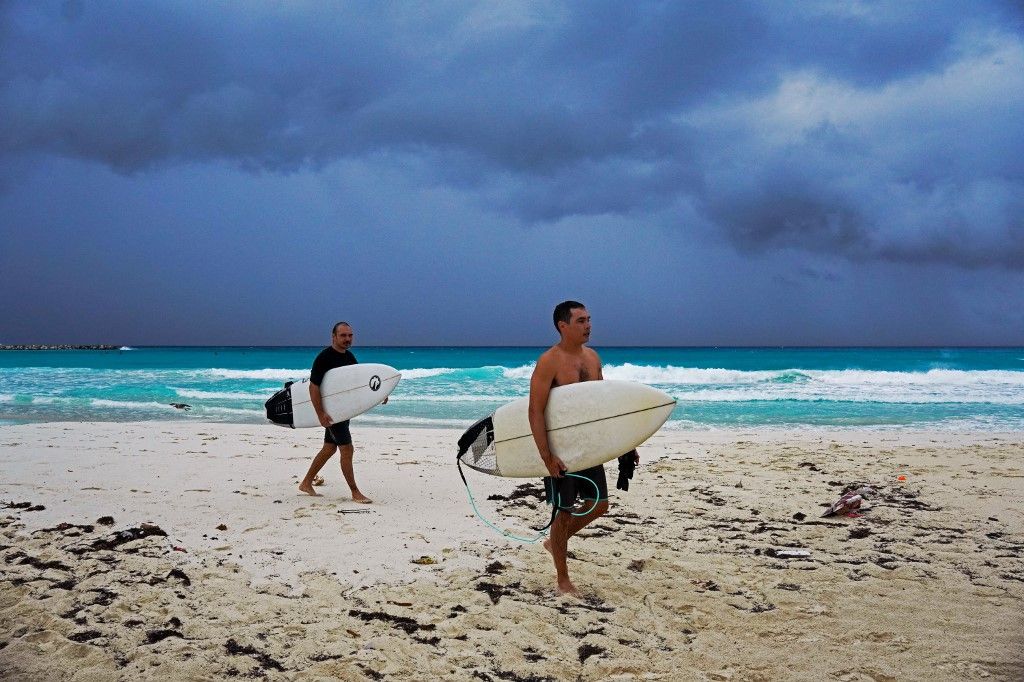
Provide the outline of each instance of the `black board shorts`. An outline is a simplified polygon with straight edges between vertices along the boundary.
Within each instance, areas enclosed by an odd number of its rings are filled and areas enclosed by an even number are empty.
[[[349,428],[349,420],[336,423],[331,425],[331,427],[325,430],[324,442],[343,446],[352,444],[352,439]]]
[[[554,504],[557,493],[557,505],[559,509],[568,509],[572,508],[577,498],[594,501],[595,485],[599,501],[606,501],[608,497],[607,481],[603,464],[576,472],[574,476],[566,475],[560,478],[544,477],[545,493],[545,501],[549,504]],[[576,476],[586,477],[590,482],[582,480]]]

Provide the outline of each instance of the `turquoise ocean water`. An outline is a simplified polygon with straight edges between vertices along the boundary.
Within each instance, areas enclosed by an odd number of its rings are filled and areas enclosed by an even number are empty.
[[[743,426],[909,428],[1024,430],[1024,348],[596,348],[604,361],[606,378],[640,381],[662,389],[680,401],[666,428],[701,429]],[[0,424],[60,421],[188,420],[266,424],[262,403],[286,381],[303,378],[320,347],[142,347],[108,351],[0,351]],[[533,364],[543,348],[414,347],[353,347],[359,361],[392,364],[404,375],[389,404],[357,418],[359,425],[463,428],[509,400],[526,395]],[[177,410],[169,403],[188,403],[190,411]]]

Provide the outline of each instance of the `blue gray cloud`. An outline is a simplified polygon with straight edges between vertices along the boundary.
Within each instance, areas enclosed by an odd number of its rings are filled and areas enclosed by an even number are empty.
[[[64,2],[6,2],[0,14],[0,157],[8,170],[28,158],[65,157],[104,165],[127,176],[180,165],[222,163],[255,173],[291,173],[354,158],[403,169],[419,183],[469,189],[484,206],[527,224],[544,225],[578,217],[620,215],[696,234],[694,220],[704,221],[743,254],[797,249],[850,259],[1024,270],[1024,32],[1019,4],[995,2],[777,3],[773,2],[403,3],[124,3],[71,0]]]

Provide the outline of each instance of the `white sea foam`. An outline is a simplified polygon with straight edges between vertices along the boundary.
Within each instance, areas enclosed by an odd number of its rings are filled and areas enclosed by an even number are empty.
[[[508,379],[528,379],[531,377],[535,364],[530,364],[514,368],[501,368],[501,372],[504,377]]]
[[[460,371],[453,368],[412,368],[408,369],[399,369],[403,381],[433,377]]]
[[[711,368],[712,369],[669,366],[636,365],[629,363],[618,365],[606,365],[601,369],[605,379],[629,381],[652,384],[724,384],[762,382],[800,374],[801,370],[763,371],[748,371]],[[530,379],[535,366],[531,364],[513,368],[502,368],[502,375],[509,379]]]
[[[454,403],[459,402],[506,402],[514,399],[518,396],[500,395],[468,394],[452,395],[423,395],[403,393],[392,396],[392,400],[399,402],[403,401],[418,402]]]
[[[90,405],[98,407],[103,407],[127,409],[144,409],[148,410],[155,409],[160,409],[169,411],[173,411],[177,409],[167,403],[163,403],[154,401],[149,402],[133,401],[120,401],[104,399],[90,399]]]
[[[121,351],[130,351],[135,350],[133,347],[127,346],[123,346],[118,349]]]
[[[297,381],[309,376],[309,369],[293,369],[275,368],[248,370],[216,368],[200,371],[199,375],[210,376],[221,379],[250,379],[284,381]]]
[[[265,393],[231,392],[233,391],[207,391],[192,389],[172,388],[179,397],[206,400],[256,400],[265,401],[269,396]]]
[[[716,368],[694,368],[690,367],[637,365],[625,363],[621,365],[606,365],[603,369],[604,378],[653,384],[698,385],[754,384],[768,382],[796,383],[811,380],[834,384],[852,385],[861,384],[884,385],[1010,385],[1024,388],[1024,371],[932,369],[924,372],[867,370],[815,370],[796,368],[751,371]],[[529,378],[533,370],[533,364],[514,368],[502,368],[503,377],[513,379]]]
[[[388,416],[368,413],[355,418],[360,424],[369,425],[398,426],[432,427],[439,428],[466,428],[473,424],[475,420],[469,419],[433,418],[415,417]]]
[[[749,371],[712,368],[708,369],[667,366],[648,366],[625,363],[621,365],[609,365],[604,367],[602,372],[605,379],[632,381],[651,384],[667,384],[686,385],[754,383],[776,380],[784,377],[799,376],[802,372],[798,370],[768,371]]]
[[[635,365],[606,365],[603,371],[605,379],[633,381],[661,386],[682,402],[730,402],[791,400],[923,404],[956,403],[1011,405],[1024,405],[1024,372],[1004,370],[968,370],[934,369],[918,372],[866,370],[812,370],[795,368],[751,371],[711,368]],[[534,370],[532,365],[513,368],[504,368],[502,374],[508,379],[527,379]]]
[[[844,384],[903,385],[1009,385],[1024,388],[1024,372],[1001,370],[971,370],[932,369],[926,372],[904,372],[857,370],[802,370],[805,374],[819,381]]]
[[[193,406],[193,411],[205,414],[218,414],[220,413],[232,415],[259,416],[264,416],[264,412],[260,410],[227,407],[223,406]]]
[[[58,401],[59,398],[51,396],[36,396],[31,399],[32,404],[52,404]]]
[[[15,398],[15,396],[10,394],[0,394],[0,402],[12,402]]]
[[[724,390],[668,391],[679,403],[778,401],[916,404],[969,404],[1024,405],[1024,394],[994,395],[990,393],[956,393],[952,392],[932,393],[902,389],[894,392],[854,390],[790,390],[777,387],[772,389],[752,390]]]
[[[660,430],[673,432],[686,431],[711,433],[734,434],[738,430],[749,429],[750,432],[765,435],[777,435],[782,438],[796,434],[805,434],[809,436],[819,436],[822,430],[845,432],[880,432],[925,429],[929,432],[960,432],[989,430],[1014,427],[989,419],[972,418],[935,421],[887,424],[870,423],[858,424],[839,424],[799,423],[793,422],[748,424],[722,423],[707,423],[683,419],[667,421]]]

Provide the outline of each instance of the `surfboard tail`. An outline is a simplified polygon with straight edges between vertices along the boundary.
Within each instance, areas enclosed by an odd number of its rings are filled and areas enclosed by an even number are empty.
[[[291,388],[292,382],[288,382],[285,387],[277,392],[269,399],[265,403],[266,415],[268,420],[278,425],[294,428],[294,422],[293,407],[291,393]]]
[[[457,460],[468,467],[487,474],[500,475],[498,468],[494,442],[494,429],[492,417],[488,416],[469,427],[458,442],[458,449]]]

